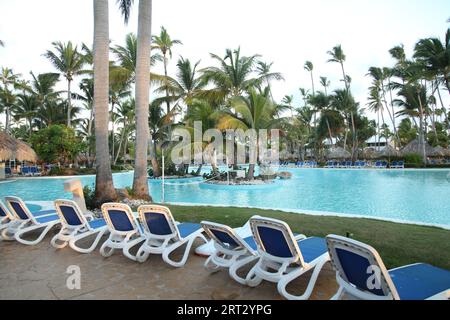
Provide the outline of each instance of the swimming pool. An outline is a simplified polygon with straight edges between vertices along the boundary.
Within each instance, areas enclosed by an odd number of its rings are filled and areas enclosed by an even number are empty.
[[[200,183],[199,179],[175,180],[169,181],[165,187],[165,201],[171,203],[217,205],[279,209],[289,211],[311,213],[337,213],[439,225],[450,227],[450,170],[364,170],[322,169],[282,169],[293,173],[292,180],[277,180],[273,186],[260,188],[217,186],[211,188]],[[19,196],[28,201],[51,201],[57,198],[70,198],[72,194],[64,192],[63,185],[64,179],[34,179],[20,180],[0,184],[0,197],[11,195]],[[132,172],[113,175],[116,188],[123,188],[132,185]],[[162,188],[160,181],[149,181],[151,195],[157,203],[161,201]],[[93,185],[95,178],[91,176],[78,177],[84,185]]]

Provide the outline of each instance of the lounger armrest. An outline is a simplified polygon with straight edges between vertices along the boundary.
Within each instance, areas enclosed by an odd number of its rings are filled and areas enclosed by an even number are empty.
[[[301,234],[297,235],[293,238],[298,241],[299,240],[303,240],[307,238],[305,235]]]

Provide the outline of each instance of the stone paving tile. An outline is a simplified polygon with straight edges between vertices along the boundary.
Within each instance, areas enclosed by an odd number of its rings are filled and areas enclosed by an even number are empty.
[[[87,255],[78,254],[69,248],[57,250],[50,246],[51,233],[39,244],[33,247],[27,246],[14,242],[0,241],[0,299],[84,299],[88,300],[103,299],[160,299],[181,300],[206,299],[235,300],[263,300],[282,299],[273,283],[264,282],[256,288],[242,286],[231,279],[225,270],[210,275],[203,267],[205,259],[192,253],[185,267],[178,269],[166,265],[158,255],[152,255],[146,263],[140,264],[127,259],[118,250],[111,258],[103,258],[97,250]],[[328,299],[338,290],[331,264],[327,264],[320,275],[311,299]],[[80,266],[81,273],[81,290],[69,290],[66,285],[67,268],[72,265]],[[293,282],[288,289],[294,293],[301,294],[305,290],[311,272]],[[173,255],[180,258],[181,249]]]

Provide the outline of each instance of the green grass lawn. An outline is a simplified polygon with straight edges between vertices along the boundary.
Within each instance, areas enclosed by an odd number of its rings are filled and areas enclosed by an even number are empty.
[[[387,268],[392,268],[408,264],[419,262],[427,263],[450,270],[450,231],[438,228],[395,223],[368,219],[317,216],[305,215],[277,211],[239,208],[194,207],[174,206],[169,206],[178,221],[198,222],[205,220],[226,224],[232,227],[239,227],[245,224],[252,215],[259,215],[282,220],[289,224],[293,232],[301,233],[310,236],[325,236],[329,234],[346,235],[350,233],[353,238],[373,246],[380,254]]]

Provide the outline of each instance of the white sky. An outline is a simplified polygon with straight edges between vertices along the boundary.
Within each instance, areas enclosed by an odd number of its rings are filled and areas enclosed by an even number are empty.
[[[337,44],[341,44],[347,57],[346,71],[352,78],[352,90],[363,107],[366,103],[367,89],[371,81],[365,76],[370,66],[391,66],[393,62],[388,52],[393,46],[403,43],[409,56],[418,38],[433,36],[444,38],[450,15],[450,0],[313,0],[306,1],[294,0],[229,0],[225,1],[197,0],[153,0],[153,32],[158,34],[161,24],[166,27],[173,39],[181,39],[184,46],[174,47],[174,57],[169,71],[174,69],[179,54],[194,61],[202,60],[201,67],[209,66],[210,62],[209,53],[224,54],[226,48],[241,48],[242,54],[248,55],[260,53],[265,61],[275,61],[273,70],[281,72],[287,81],[273,85],[274,97],[279,100],[286,94],[294,94],[300,106],[298,87],[310,88],[310,76],[303,68],[305,60],[311,60],[315,66],[316,88],[320,88],[318,76],[327,76],[332,82],[331,89],[344,86],[339,81],[342,75],[338,65],[327,63],[327,51]],[[0,0],[0,38],[7,46],[0,49],[0,67],[5,66],[28,77],[31,69],[35,74],[54,71],[51,65],[42,55],[51,45],[52,40],[92,43],[93,33],[93,0]],[[126,33],[137,31],[137,1],[128,27],[124,25],[114,0],[110,0],[110,38],[114,44],[123,44]],[[154,72],[162,72],[160,67]],[[66,88],[63,81],[61,88]]]

